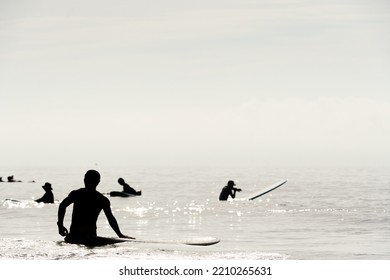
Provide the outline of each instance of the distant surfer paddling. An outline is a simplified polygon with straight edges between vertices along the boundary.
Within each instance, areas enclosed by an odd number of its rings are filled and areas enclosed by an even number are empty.
[[[220,194],[219,199],[221,201],[226,201],[230,195],[234,200],[237,191],[239,192],[242,190],[238,188],[234,188],[235,184],[234,181],[230,180],[225,187],[224,186]]]
[[[13,175],[7,177],[8,182],[23,182],[20,180],[15,180]]]
[[[52,191],[52,187],[50,183],[46,182],[42,187],[45,191],[45,193],[40,199],[34,200],[39,203],[41,202],[46,203],[54,203],[54,196]]]
[[[65,236],[65,243],[82,244],[88,246],[98,246],[120,242],[120,240],[114,241],[114,239],[106,238],[97,236],[97,228],[96,223],[101,210],[103,210],[111,227],[120,238],[135,239],[125,235],[121,232],[118,224],[111,210],[109,199],[96,190],[96,188],[100,181],[100,175],[98,171],[94,170],[90,170],[85,173],[84,182],[85,188],[78,189],[73,191],[63,200],[59,206],[58,215],[58,221],[57,223],[60,236]],[[67,207],[73,203],[74,204],[73,208],[72,219],[70,228],[70,232],[64,227],[63,222]]]
[[[141,191],[137,191],[128,185],[123,178],[119,178],[118,181],[118,182],[123,188],[123,192],[128,194],[137,195],[141,195]]]

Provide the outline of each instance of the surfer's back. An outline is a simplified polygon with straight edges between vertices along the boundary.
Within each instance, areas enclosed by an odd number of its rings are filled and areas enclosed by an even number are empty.
[[[81,188],[82,189],[75,190],[70,193],[69,196],[72,199],[74,204],[73,209],[72,218],[72,222],[70,230],[70,233],[74,234],[91,235],[96,235],[96,223],[99,215],[102,209],[109,207],[110,203],[108,199],[99,192],[93,189]]]
[[[223,187],[219,197],[220,202],[221,201],[226,201],[228,198],[230,194],[231,190],[231,189],[226,186],[224,187]]]

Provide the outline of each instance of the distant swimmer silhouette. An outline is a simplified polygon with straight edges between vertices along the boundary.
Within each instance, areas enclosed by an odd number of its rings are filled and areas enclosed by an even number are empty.
[[[7,178],[8,182],[21,182],[23,181],[17,180],[15,180],[13,174],[12,176],[8,176]]]
[[[45,193],[40,199],[34,200],[39,203],[41,202],[46,203],[54,203],[54,196],[52,192],[52,188],[50,183],[46,182],[42,187],[45,191]]]
[[[220,194],[219,199],[221,201],[226,201],[230,195],[234,200],[237,191],[239,192],[242,190],[238,188],[234,188],[235,185],[234,181],[230,181],[232,180],[228,181],[227,186],[223,187],[223,188]]]
[[[141,191],[137,191],[135,190],[127,184],[123,178],[119,178],[118,181],[118,182],[123,188],[123,192],[126,193],[134,195],[141,195],[142,193]]]
[[[58,221],[57,223],[60,236],[65,236],[65,243],[82,244],[88,246],[99,246],[107,244],[104,237],[98,237],[96,223],[101,210],[103,210],[111,227],[120,238],[135,239],[121,233],[119,226],[111,210],[109,199],[96,190],[96,188],[100,181],[100,175],[98,171],[94,170],[89,170],[85,173],[84,182],[85,188],[78,189],[73,191],[63,200],[59,206],[58,215]],[[72,219],[70,228],[70,232],[64,227],[63,222],[67,207],[73,203],[73,208]]]

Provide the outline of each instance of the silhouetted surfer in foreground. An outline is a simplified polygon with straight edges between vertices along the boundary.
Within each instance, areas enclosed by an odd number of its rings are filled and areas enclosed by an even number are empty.
[[[130,194],[137,195],[141,195],[141,191],[137,191],[135,190],[127,184],[123,178],[120,178],[119,177],[118,182],[123,188],[123,192]]]
[[[223,188],[220,194],[219,199],[221,201],[225,201],[228,199],[229,195],[234,199],[237,191],[239,192],[242,190],[238,188],[234,188],[235,185],[234,181],[230,181],[232,180],[228,181],[227,186],[223,187]]]
[[[105,244],[116,243],[106,238],[97,236],[97,229],[96,225],[99,214],[103,210],[111,227],[120,238],[135,239],[121,233],[118,223],[112,213],[109,199],[104,196],[99,192],[96,189],[100,181],[100,174],[95,170],[90,170],[86,172],[84,179],[85,188],[72,191],[62,202],[59,207],[58,214],[58,220],[57,224],[60,235],[65,236],[65,241],[69,243],[80,244],[91,246],[107,245]],[[70,232],[64,227],[63,222],[67,207],[72,203],[74,204]]]
[[[50,203],[54,203],[54,196],[52,192],[52,188],[50,183],[46,182],[44,186],[41,187],[45,190],[45,194],[39,199],[35,200],[37,202]]]

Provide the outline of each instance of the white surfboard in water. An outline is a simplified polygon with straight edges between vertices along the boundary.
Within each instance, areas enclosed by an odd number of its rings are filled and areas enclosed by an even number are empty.
[[[195,246],[208,246],[216,244],[220,242],[220,239],[213,237],[194,237],[189,239],[179,240],[156,240],[134,239],[129,239],[113,237],[103,237],[97,236],[89,241],[88,244],[83,244],[91,247],[99,246],[103,246],[112,244],[123,243],[146,243],[169,244],[188,245]]]
[[[271,185],[259,191],[255,192],[250,195],[246,197],[240,199],[247,200],[254,200],[276,189],[280,187],[286,183],[287,183],[288,179],[281,181],[277,183]]]
[[[174,244],[178,244],[196,246],[208,246],[216,244],[220,242],[220,239],[213,237],[193,237],[195,238],[191,238],[183,240],[141,240],[143,239],[128,240],[128,242],[143,243],[147,243]]]

